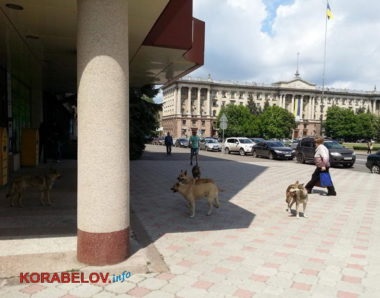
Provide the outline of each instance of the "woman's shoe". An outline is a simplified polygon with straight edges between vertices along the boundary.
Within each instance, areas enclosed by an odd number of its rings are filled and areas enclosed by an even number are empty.
[[[332,193],[327,193],[327,196],[336,196],[337,195],[336,192],[330,192]]]

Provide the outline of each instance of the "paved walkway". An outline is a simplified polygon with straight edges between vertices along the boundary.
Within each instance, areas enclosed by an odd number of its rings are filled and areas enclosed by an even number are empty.
[[[179,194],[170,191],[180,170],[190,169],[187,149],[174,148],[172,156],[165,156],[163,146],[148,146],[143,159],[131,162],[131,197],[133,238],[131,239],[132,257],[118,265],[95,268],[78,263],[75,258],[76,240],[76,220],[75,163],[67,160],[57,166],[66,174],[57,184],[52,194],[57,203],[51,208],[38,207],[38,196],[23,209],[7,207],[7,202],[1,199],[0,212],[0,297],[235,297],[331,297],[346,298],[363,297],[370,298],[380,297],[380,237],[379,175],[334,168],[331,172],[338,193],[337,197],[323,197],[324,189],[318,188],[309,197],[307,212],[308,218],[290,216],[286,211],[284,192],[288,184],[296,181],[307,182],[314,169],[312,165],[304,165],[286,161],[280,162],[214,153],[201,152],[200,161],[202,176],[213,178],[224,191],[220,195],[221,207],[210,216],[206,216],[207,208],[205,200],[198,202],[195,218],[188,218],[186,204]],[[84,280],[109,273],[109,283],[53,283],[19,284],[19,272],[63,272],[84,272]],[[119,274],[122,281],[114,282]],[[6,192],[0,189],[0,198]]]

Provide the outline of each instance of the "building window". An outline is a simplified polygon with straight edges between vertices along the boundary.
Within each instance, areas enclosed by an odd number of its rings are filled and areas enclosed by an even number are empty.
[[[182,120],[182,124],[185,125],[186,125],[186,120]]]
[[[203,119],[201,122],[202,127],[203,126],[205,126],[205,121]]]

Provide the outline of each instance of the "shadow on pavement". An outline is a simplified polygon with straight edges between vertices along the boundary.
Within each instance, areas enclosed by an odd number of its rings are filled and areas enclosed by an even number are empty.
[[[199,165],[201,169],[202,177],[214,179],[217,185],[225,191],[220,193],[221,206],[217,209],[214,208],[211,216],[206,215],[208,208],[206,199],[197,201],[195,218],[189,218],[187,205],[185,199],[178,193],[173,193],[170,189],[175,182],[180,170],[187,170],[191,175],[191,167],[189,161],[189,153],[175,153],[170,156],[160,152],[151,152],[147,151],[141,160],[131,163],[131,204],[132,210],[144,226],[152,242],[167,233],[174,233],[248,228],[255,219],[255,214],[235,204],[232,199],[237,198],[241,201],[253,199],[245,188],[258,176],[265,171],[266,167],[256,165],[252,163],[243,163],[218,157],[219,153],[215,153],[215,157],[201,155],[199,159]]]
[[[187,169],[191,174],[191,167],[189,163],[189,154],[178,152],[168,156],[162,152],[149,151],[149,147],[140,160],[130,162],[130,172],[131,226],[136,235],[137,241],[146,246],[158,239],[162,234],[198,231],[208,231],[230,229],[237,229],[249,227],[255,218],[255,214],[235,204],[232,198],[237,197],[240,201],[252,199],[244,188],[267,169],[261,166],[220,158],[216,152],[214,157],[201,155],[199,162],[201,168],[202,176],[214,179],[219,187],[224,190],[220,195],[221,207],[213,210],[212,216],[206,216],[208,206],[206,200],[197,201],[195,218],[189,218],[187,205],[183,197],[177,193],[173,193],[170,189],[175,182],[181,169]],[[17,174],[32,173],[43,171],[50,167],[57,168],[62,174],[62,178],[57,181],[51,193],[54,205],[49,207],[40,206],[38,191],[27,193],[24,198],[24,208],[10,207],[8,201],[5,197],[7,187],[0,187],[0,239],[7,239],[41,237],[75,236],[77,229],[77,163],[73,160],[66,160],[61,163],[42,165],[37,168],[20,170]],[[134,229],[134,225],[142,227],[145,231]],[[139,238],[139,231],[146,236]],[[109,198],[111,204],[114,198]]]

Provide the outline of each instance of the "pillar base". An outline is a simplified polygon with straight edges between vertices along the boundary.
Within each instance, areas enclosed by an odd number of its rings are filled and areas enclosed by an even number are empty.
[[[88,265],[101,266],[106,265],[110,265],[122,262],[129,257],[129,227],[120,231],[105,233],[93,233],[82,231],[78,228],[77,237],[77,255],[78,261]]]

